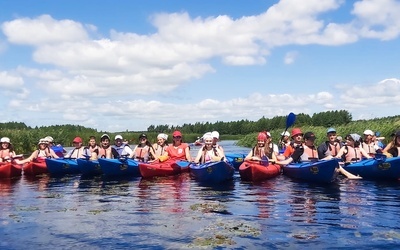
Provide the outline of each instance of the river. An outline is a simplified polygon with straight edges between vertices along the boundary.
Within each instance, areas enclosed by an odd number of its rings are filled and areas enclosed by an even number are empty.
[[[53,178],[46,175],[34,178],[23,177],[11,180],[7,179],[0,180],[0,249],[202,249],[206,248],[223,249],[355,249],[397,248],[400,243],[400,186],[398,182],[378,182],[362,180],[349,180],[342,177],[332,184],[312,184],[295,181],[282,175],[276,178],[259,183],[242,182],[237,172],[233,181],[218,185],[203,186],[191,179],[188,172],[177,176],[145,180],[140,178],[124,179],[108,179],[101,177],[82,179],[79,175],[60,178]],[[221,141],[226,152],[240,152],[247,153],[249,149],[235,146],[233,141]],[[199,148],[193,148],[194,155]]]

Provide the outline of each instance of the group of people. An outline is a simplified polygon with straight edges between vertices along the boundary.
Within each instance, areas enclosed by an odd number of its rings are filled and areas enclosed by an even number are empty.
[[[160,161],[164,161],[168,159],[192,161],[199,163],[217,159],[224,160],[225,156],[222,147],[217,144],[219,137],[219,133],[215,131],[207,133],[203,136],[205,142],[199,151],[198,155],[193,160],[190,151],[189,144],[183,142],[182,133],[179,131],[174,131],[172,135],[172,143],[168,145],[168,135],[164,133],[158,134],[156,143],[152,144],[149,141],[147,135],[143,133],[139,135],[139,143],[133,148],[125,141],[121,135],[115,135],[114,142],[112,146],[109,134],[103,134],[100,138],[100,143],[97,143],[95,135],[90,137],[87,145],[84,145],[81,137],[75,137],[73,140],[73,148],[68,153],[59,145],[57,146],[53,144],[53,138],[48,136],[39,140],[36,150],[28,157],[24,159],[17,159],[12,145],[8,137],[1,137],[0,162],[14,160],[18,164],[22,164],[33,161],[44,161],[45,158],[70,158],[74,159],[81,158],[85,158],[93,160],[100,158],[119,158],[124,157],[143,162]]]
[[[306,161],[327,160],[334,158],[341,159],[344,164],[359,161],[366,158],[373,158],[377,154],[385,154],[390,157],[400,155],[400,131],[394,132],[392,141],[385,147],[374,132],[368,129],[364,131],[363,138],[359,135],[355,133],[348,134],[344,137],[345,141],[338,140],[337,131],[333,128],[329,128],[326,133],[327,137],[326,141],[317,146],[315,143],[316,137],[313,132],[309,132],[303,133],[300,128],[293,128],[291,134],[286,131],[281,134],[282,138],[279,144],[283,150],[279,151],[277,144],[272,143],[271,133],[265,131],[258,134],[257,138],[257,142],[246,157],[245,160],[271,161],[281,165],[285,165],[294,162]],[[349,177],[356,178],[340,167],[340,172]]]
[[[189,144],[183,142],[181,131],[174,131],[172,135],[172,143],[168,145],[168,135],[164,133],[158,134],[156,143],[150,144],[147,135],[143,133],[139,135],[139,143],[132,149],[129,144],[125,142],[120,134],[115,136],[113,145],[111,145],[111,137],[107,134],[102,134],[99,145],[94,136],[89,137],[88,145],[83,145],[82,137],[75,137],[73,141],[74,148],[67,153],[61,145],[54,145],[52,136],[48,136],[39,140],[37,149],[27,159],[20,159],[15,153],[9,137],[1,137],[0,162],[15,160],[18,165],[35,160],[39,161],[48,158],[88,158],[92,159],[103,158],[118,158],[122,157],[131,158],[141,162],[162,161],[169,159],[190,161],[196,163],[204,163],[210,161],[227,160],[223,149],[218,143],[220,134],[216,131],[205,133],[202,137],[204,144],[192,160]],[[282,132],[279,146],[273,142],[270,132],[265,131],[258,133],[256,145],[252,148],[245,158],[246,161],[253,160],[264,162],[274,162],[281,165],[302,161],[325,160],[336,158],[342,159],[344,163],[356,162],[364,158],[371,158],[378,154],[385,154],[390,157],[400,156],[400,130],[392,134],[393,138],[386,147],[377,138],[377,134],[370,130],[365,130],[362,137],[355,133],[349,134],[344,137],[344,141],[339,140],[335,128],[329,128],[326,133],[327,137],[326,141],[317,146],[315,144],[316,135],[312,132],[303,133],[300,128],[293,128],[290,135],[289,131]]]

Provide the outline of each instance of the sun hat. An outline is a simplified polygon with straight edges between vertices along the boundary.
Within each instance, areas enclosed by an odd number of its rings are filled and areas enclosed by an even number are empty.
[[[288,131],[285,131],[281,133],[281,136],[288,136],[289,138],[290,134]]]
[[[365,135],[369,135],[373,136],[374,134],[372,130],[365,130],[363,134]]]
[[[173,132],[173,137],[178,137],[178,136],[182,137],[182,135],[180,131],[177,130]]]
[[[327,134],[330,133],[336,133],[336,130],[335,129],[331,127],[332,128],[328,128],[327,133]]]
[[[166,140],[168,139],[168,135],[163,133],[159,133],[161,134],[158,134],[157,139],[161,139],[159,138]]]
[[[215,131],[213,131],[212,133],[211,131],[213,138],[215,138],[219,139],[219,132]]]
[[[45,138],[41,138],[38,143],[38,145],[42,144],[46,144],[47,146],[48,142]]]
[[[300,128],[293,128],[292,132],[291,137],[293,137],[300,134],[303,135],[302,130],[301,132]]]
[[[116,135],[115,138],[115,140],[120,139],[122,140],[124,138],[120,135]]]
[[[10,138],[6,137],[2,137],[0,140],[1,143],[6,142],[6,143],[10,143]]]
[[[51,143],[54,141],[53,137],[49,136],[46,136],[44,139]]]
[[[73,143],[82,143],[82,138],[80,137],[75,137],[73,141]]]

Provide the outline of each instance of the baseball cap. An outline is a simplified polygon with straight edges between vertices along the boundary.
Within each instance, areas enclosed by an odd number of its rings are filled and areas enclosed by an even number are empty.
[[[336,130],[335,129],[331,127],[332,128],[328,128],[327,133],[336,133]]]
[[[174,131],[173,133],[173,137],[178,137],[178,136],[182,137],[182,135],[180,131]]]
[[[285,131],[281,133],[281,136],[290,136],[290,133],[287,131]]]
[[[73,141],[75,143],[82,143],[82,138],[80,137],[75,137]]]
[[[110,136],[108,134],[104,134],[101,136],[101,140],[107,139],[106,138],[110,140]]]
[[[215,138],[219,139],[219,132],[215,131],[211,132],[211,133],[214,139]]]
[[[315,134],[311,132],[306,132],[304,135],[304,139],[307,140],[315,140],[316,138]]]
[[[147,135],[143,133],[139,135],[139,139],[142,138],[147,138]]]
[[[122,140],[124,138],[120,135],[116,135],[115,138],[115,140],[120,139]]]
[[[365,135],[369,135],[373,136],[374,134],[372,130],[365,130],[363,134]]]

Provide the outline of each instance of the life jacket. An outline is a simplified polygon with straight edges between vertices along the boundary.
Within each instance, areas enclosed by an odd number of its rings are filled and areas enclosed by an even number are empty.
[[[171,158],[177,160],[186,160],[186,154],[185,150],[188,146],[188,144],[184,143],[182,143],[182,144],[176,147],[176,149],[173,145],[169,145],[166,149],[167,152],[170,157]]]
[[[129,145],[124,143],[119,146],[113,145],[111,146],[118,152],[119,156],[121,156],[125,147],[129,147]]]
[[[336,143],[336,145],[332,145],[329,141],[326,141],[326,143],[328,154],[324,154],[326,155],[330,155],[334,157],[337,155],[340,149],[341,148],[340,143]]]
[[[376,151],[374,147],[375,145],[375,143],[371,142],[373,143],[368,143],[364,142],[362,143],[362,147],[372,158],[376,153]]]
[[[107,154],[107,152],[111,152],[112,148],[111,146],[106,147],[108,148],[98,147],[98,158],[106,158]]]
[[[100,147],[97,145],[93,146],[95,147],[88,146],[88,148],[90,151],[92,153],[96,151],[97,148],[97,151]]]
[[[90,156],[89,152],[91,151],[87,148],[82,146],[83,147],[77,148],[72,149],[72,150],[67,156],[67,157],[75,159],[82,158],[84,158],[89,155]]]
[[[360,161],[362,155],[359,148],[355,148],[346,145],[344,153],[342,157],[343,161],[347,162],[356,161]]]
[[[47,148],[43,150],[38,149],[37,152],[37,157],[35,158],[39,158],[39,162],[40,161],[46,158],[52,158],[50,151],[50,150],[51,149]]]
[[[258,146],[254,146],[256,147],[253,147],[252,152],[252,156],[256,156],[260,158],[261,158],[268,155],[265,154],[265,150],[264,147],[260,148]]]
[[[149,153],[150,147],[147,145],[146,145],[143,147],[137,146],[135,149],[135,159],[139,161],[144,162],[148,160],[149,158]]]
[[[204,163],[212,161],[212,158],[215,156],[219,156],[218,151],[217,152],[216,147],[212,147],[210,150],[206,149],[206,146],[203,146],[202,151],[203,149],[203,153],[200,160],[201,163]]]
[[[159,156],[163,155],[166,150],[167,146],[167,145],[162,146],[158,144],[157,144],[153,146],[155,154],[155,155]]]
[[[318,160],[318,153],[315,146],[311,147],[304,145],[304,151],[302,155],[301,156],[301,160],[303,161]]]

